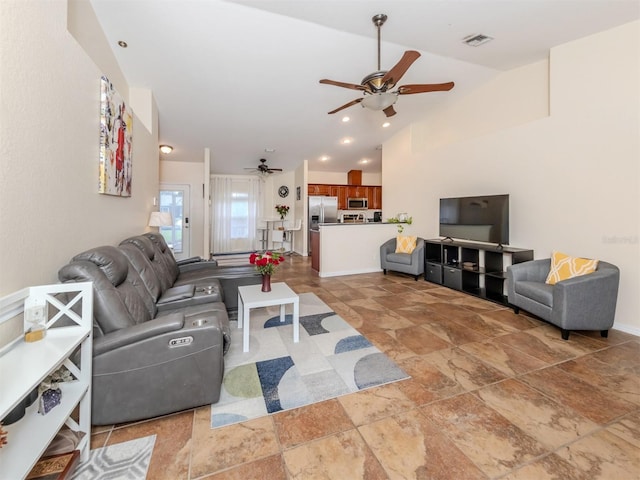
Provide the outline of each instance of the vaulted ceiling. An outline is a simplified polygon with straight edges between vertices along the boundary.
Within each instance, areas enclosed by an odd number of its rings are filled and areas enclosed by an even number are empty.
[[[242,174],[266,157],[268,166],[292,170],[308,159],[310,170],[344,172],[355,168],[370,172],[380,171],[380,144],[442,102],[453,102],[501,72],[547,58],[551,47],[638,19],[640,10],[637,0],[423,0],[419,1],[247,0],[90,0],[129,85],[152,90],[158,106],[160,143],[174,145],[174,152],[162,158],[180,161],[201,161],[206,147],[211,151],[212,173]],[[356,105],[330,116],[326,113],[362,95],[358,91],[317,83],[322,78],[357,84],[368,74],[377,70],[377,32],[370,18],[381,12],[389,16],[382,29],[381,70],[389,70],[409,48],[422,53],[398,84],[456,82],[452,91],[400,96],[394,107],[398,114],[388,119],[391,125],[384,128],[385,114]],[[489,35],[494,40],[474,48],[463,43],[463,38],[476,34]],[[120,48],[117,41],[126,41],[128,48]]]

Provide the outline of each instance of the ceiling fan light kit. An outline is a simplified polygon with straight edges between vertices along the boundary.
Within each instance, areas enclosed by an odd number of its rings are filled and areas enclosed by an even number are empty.
[[[362,91],[363,97],[351,101],[327,113],[332,114],[359,103],[365,108],[373,110],[382,110],[388,118],[397,113],[393,107],[396,102],[398,95],[412,94],[451,90],[454,86],[453,82],[438,84],[420,84],[400,86],[396,91],[391,91],[408,69],[420,56],[419,52],[411,50],[405,51],[399,62],[388,71],[381,70],[380,59],[380,47],[381,43],[380,32],[381,27],[386,21],[388,17],[384,14],[378,14],[371,18],[377,30],[378,58],[378,70],[364,77],[360,84],[354,84],[325,79],[320,80],[320,84],[326,84],[354,90]]]
[[[275,172],[281,172],[284,170],[281,168],[272,168],[268,167],[266,163],[266,159],[263,158],[258,161],[260,162],[257,167],[246,167],[245,170],[251,170],[262,177],[266,177],[270,175]]]
[[[378,93],[367,96],[361,102],[363,106],[372,110],[383,110],[391,106],[396,103],[397,99],[397,94],[389,92],[385,93]]]

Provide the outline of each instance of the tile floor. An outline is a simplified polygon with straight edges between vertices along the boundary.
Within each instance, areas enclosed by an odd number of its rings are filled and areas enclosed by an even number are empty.
[[[278,271],[274,280],[285,280],[298,293],[313,292],[409,373],[411,379],[211,431],[209,406],[138,423],[111,427],[95,427],[92,436],[92,449],[152,434],[157,436],[148,476],[150,480],[350,479],[565,479],[640,479],[640,338],[613,330],[605,340],[596,332],[572,333],[569,341],[562,341],[558,329],[526,315],[515,315],[510,309],[400,274],[370,274],[320,279],[310,268],[310,259],[293,256]]]

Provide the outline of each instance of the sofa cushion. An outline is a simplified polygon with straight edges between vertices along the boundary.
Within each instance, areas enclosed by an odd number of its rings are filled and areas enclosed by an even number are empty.
[[[546,280],[546,284],[553,285],[560,281],[587,274],[592,273],[596,270],[598,264],[598,260],[589,259],[585,258],[573,257],[560,252],[554,251],[551,258],[551,267]]]
[[[396,248],[395,253],[399,253],[410,254],[413,252],[416,247],[417,241],[417,236],[406,236],[398,235],[396,239]]]
[[[528,281],[519,281],[514,284],[515,293],[531,299],[546,306],[551,307],[553,306],[553,286],[545,283]]]
[[[392,263],[408,265],[411,265],[412,255],[405,253],[388,253],[386,257],[387,262]]]

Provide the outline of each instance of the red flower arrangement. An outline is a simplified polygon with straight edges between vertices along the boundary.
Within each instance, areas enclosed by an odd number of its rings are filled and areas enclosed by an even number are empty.
[[[286,215],[288,214],[290,207],[287,205],[281,205],[279,204],[275,206],[276,211],[277,211],[281,218],[283,220]]]
[[[256,270],[263,275],[272,275],[280,263],[284,262],[285,258],[281,253],[275,252],[267,251],[263,253],[257,253],[255,252],[251,254],[249,260],[251,264],[256,266]]]

